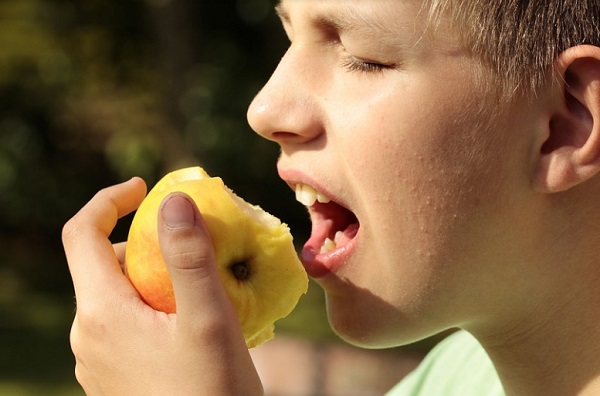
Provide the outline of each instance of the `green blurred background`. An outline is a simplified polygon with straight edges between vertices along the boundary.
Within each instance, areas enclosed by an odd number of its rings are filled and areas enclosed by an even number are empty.
[[[290,225],[297,241],[304,241],[310,231],[305,211],[293,198],[293,192],[277,177],[275,165],[279,147],[253,133],[246,122],[246,107],[270,75],[288,44],[273,9],[274,0],[0,0],[0,396],[43,395],[83,395],[73,376],[74,363],[68,340],[75,307],[71,282],[60,239],[62,225],[101,188],[140,175],[151,186],[170,169],[199,164],[210,173],[221,176],[234,191],[252,203],[258,204]],[[291,316],[278,323],[278,333],[288,333],[320,342],[336,341],[325,320],[323,294],[314,283]],[[130,215],[119,224],[112,237],[115,242],[126,239]],[[430,347],[431,341],[416,345],[421,351]]]
[[[199,163],[211,173],[220,176],[240,195],[281,218],[293,228],[298,240],[304,240],[308,227],[303,209],[294,201],[292,192],[276,177],[275,163],[279,148],[254,134],[246,124],[246,107],[271,73],[287,44],[274,12],[272,0],[239,0],[217,1],[179,0],[0,0],[0,395],[82,395],[73,375],[74,364],[67,338],[74,313],[73,291],[60,240],[61,227],[98,189],[139,174],[151,185],[168,170]],[[311,337],[327,337],[331,335],[323,321],[320,290],[313,287],[300,312],[281,325],[285,331],[298,331],[299,323],[313,323]],[[125,238],[130,217],[120,224],[112,237],[117,241]]]

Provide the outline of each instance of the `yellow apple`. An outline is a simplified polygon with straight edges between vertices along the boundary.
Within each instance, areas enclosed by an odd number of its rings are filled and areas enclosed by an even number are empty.
[[[157,233],[158,210],[163,199],[171,192],[180,191],[189,195],[198,206],[212,238],[221,279],[238,315],[248,349],[272,338],[275,321],[286,316],[293,310],[302,294],[306,292],[308,285],[308,277],[298,258],[289,229],[285,224],[259,207],[249,204],[229,190],[220,178],[209,176],[200,166],[177,170],[168,174],[157,183],[138,208],[131,225],[127,242],[125,268],[127,276],[147,304],[158,310],[170,313],[176,312],[176,304],[170,278],[159,248]]]

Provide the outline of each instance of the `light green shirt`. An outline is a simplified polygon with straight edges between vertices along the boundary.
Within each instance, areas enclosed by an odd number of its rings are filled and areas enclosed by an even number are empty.
[[[416,370],[410,374],[390,391],[386,396],[504,396],[504,392],[496,372],[489,358],[475,338],[465,331],[458,331],[445,339],[433,348]]]

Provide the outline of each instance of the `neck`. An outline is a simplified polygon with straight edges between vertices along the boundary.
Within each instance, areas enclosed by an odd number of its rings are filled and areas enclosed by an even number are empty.
[[[597,210],[597,197],[600,192],[600,181],[594,191],[575,189],[564,194],[547,197],[538,207],[543,209],[533,215],[535,227],[530,230],[528,242],[519,256],[528,258],[520,263],[516,260],[507,263],[506,271],[521,275],[514,279],[514,287],[495,298],[503,303],[500,309],[469,330],[479,340],[494,364],[508,396],[536,395],[559,396],[575,396],[600,395],[600,259],[600,217]]]
[[[600,276],[589,276],[597,271],[588,273],[587,279],[569,285],[565,283],[556,289],[563,293],[558,293],[550,300],[538,305],[537,309],[514,323],[513,327],[480,334],[474,333],[488,353],[496,368],[508,396],[537,395],[557,396],[590,395],[600,395],[600,316],[597,311],[600,306],[599,282]]]

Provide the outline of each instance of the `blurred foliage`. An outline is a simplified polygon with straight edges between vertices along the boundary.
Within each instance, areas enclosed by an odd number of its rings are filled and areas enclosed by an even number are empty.
[[[305,240],[309,231],[307,216],[285,184],[278,179],[275,166],[279,147],[253,134],[246,122],[246,107],[270,75],[288,43],[273,12],[274,0],[236,0],[214,1],[181,0],[0,0],[0,207],[0,396],[41,395],[82,395],[75,381],[68,337],[74,310],[73,291],[60,239],[61,226],[100,189],[138,174],[151,186],[169,170],[199,163],[211,174],[221,176],[234,191],[252,203],[258,204],[290,225],[298,242]],[[315,341],[334,337],[325,320],[323,294],[313,282],[294,313],[278,323],[279,332],[299,332]],[[125,240],[131,216],[124,218],[111,237],[116,241]]]
[[[0,281],[0,395],[82,394],[74,385],[68,334],[74,308],[72,287],[60,241],[61,226],[99,189],[139,174],[151,185],[168,170],[193,164],[203,165],[210,173],[221,176],[238,194],[279,216],[292,227],[298,240],[304,240],[308,229],[304,211],[293,200],[292,193],[277,177],[274,167],[279,148],[252,133],[245,118],[246,107],[273,70],[286,44],[270,0],[205,1],[185,0],[0,0]],[[119,225],[112,238],[124,240],[130,216]],[[306,309],[309,318],[322,318],[322,313]],[[311,294],[310,301],[323,296]]]

